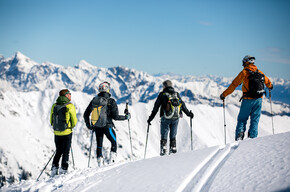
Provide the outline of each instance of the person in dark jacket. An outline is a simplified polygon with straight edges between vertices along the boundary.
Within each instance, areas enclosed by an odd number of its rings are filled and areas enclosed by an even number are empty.
[[[169,154],[178,152],[177,151],[176,144],[177,126],[178,127],[179,118],[182,113],[182,111],[188,116],[192,118],[194,116],[192,112],[188,110],[185,104],[182,100],[178,92],[175,92],[174,88],[172,86],[172,82],[169,80],[167,80],[163,82],[163,91],[159,93],[159,94],[156,101],[155,102],[152,112],[147,121],[150,126],[151,124],[152,119],[153,120],[159,109],[160,108],[161,125],[160,128],[161,133],[160,150],[160,154],[161,156],[166,155],[167,151],[167,143],[168,133],[170,132],[169,136],[170,140],[170,147]],[[176,100],[179,100],[178,105],[179,110],[177,115],[173,115],[173,113],[169,112],[171,107],[168,102],[170,96],[168,95],[177,95],[175,96],[179,99]]]
[[[123,116],[124,115],[119,115],[118,108],[116,102],[112,97],[111,99],[110,89],[110,85],[108,82],[104,82],[99,85],[99,91],[100,93],[95,97],[92,100],[87,107],[84,113],[84,118],[87,128],[95,131],[97,143],[97,158],[98,166],[102,166],[104,163],[104,159],[102,154],[103,138],[104,134],[108,138],[111,143],[110,162],[110,163],[114,163],[116,161],[117,153],[117,148],[116,133],[114,129],[112,128],[114,127],[113,120],[127,120],[131,118],[130,113],[127,114]],[[93,103],[99,98],[105,98],[107,101],[107,119],[104,127],[99,127],[93,126],[93,125],[90,121],[90,115],[92,112],[94,108]],[[92,118],[91,116],[91,120],[92,122]]]

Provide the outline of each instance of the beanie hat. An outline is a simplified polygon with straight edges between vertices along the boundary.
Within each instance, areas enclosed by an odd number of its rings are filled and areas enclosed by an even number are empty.
[[[172,82],[169,80],[167,80],[163,82],[163,86],[166,87],[172,87]]]
[[[63,89],[59,92],[59,96],[65,96],[66,94],[70,94],[70,91],[67,89]]]

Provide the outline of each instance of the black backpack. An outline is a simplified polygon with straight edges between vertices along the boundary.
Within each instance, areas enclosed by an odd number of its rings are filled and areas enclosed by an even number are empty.
[[[92,107],[91,122],[93,127],[105,127],[107,124],[108,106],[108,99],[104,97],[98,96],[97,96],[93,99],[92,103]]]
[[[66,122],[66,118],[65,120],[67,109],[66,107],[69,103],[70,105],[70,102],[62,105],[60,105],[56,104],[53,110],[53,129],[56,131],[63,131],[68,128],[68,124]]]
[[[262,97],[265,92],[264,86],[265,78],[264,74],[260,73],[258,70],[258,68],[256,71],[252,71],[247,69],[247,70],[249,73],[249,89],[245,94],[246,97],[258,98]]]
[[[179,98],[178,97],[177,92],[171,93],[166,92],[163,94],[167,96],[167,100],[166,107],[164,113],[164,117],[167,119],[178,119],[180,115],[181,111],[181,108],[182,104]]]

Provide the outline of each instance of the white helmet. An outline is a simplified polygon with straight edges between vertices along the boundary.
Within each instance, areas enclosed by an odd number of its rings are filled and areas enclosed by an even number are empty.
[[[104,82],[100,84],[99,87],[99,92],[108,92],[109,94],[110,90],[110,83],[106,82]]]
[[[255,57],[250,55],[246,55],[243,59],[243,66],[245,66],[247,64],[254,64],[255,60]]]

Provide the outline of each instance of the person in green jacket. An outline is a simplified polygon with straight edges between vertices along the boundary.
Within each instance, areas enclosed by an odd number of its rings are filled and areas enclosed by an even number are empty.
[[[76,110],[74,105],[70,102],[71,100],[71,94],[68,89],[64,89],[59,92],[59,96],[56,101],[52,106],[50,116],[50,123],[53,127],[55,136],[54,139],[56,148],[56,152],[53,161],[51,171],[51,177],[60,174],[65,174],[68,169],[69,153],[71,146],[72,134],[72,130],[75,126],[77,122]],[[62,156],[61,167],[59,170],[59,161]]]

